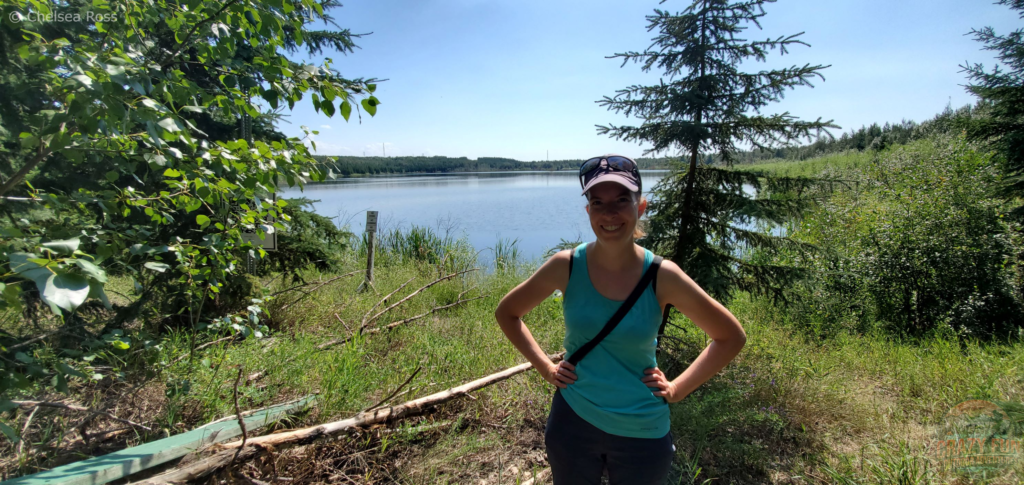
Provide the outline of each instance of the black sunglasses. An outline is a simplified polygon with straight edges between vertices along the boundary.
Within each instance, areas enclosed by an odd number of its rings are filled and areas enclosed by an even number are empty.
[[[584,180],[584,176],[589,173],[600,167],[602,160],[606,161],[608,167],[614,170],[625,172],[629,172],[637,175],[636,179],[639,187],[639,176],[637,164],[632,160],[626,157],[618,156],[611,156],[609,157],[597,157],[586,160],[580,167],[579,172],[581,187],[585,187]]]

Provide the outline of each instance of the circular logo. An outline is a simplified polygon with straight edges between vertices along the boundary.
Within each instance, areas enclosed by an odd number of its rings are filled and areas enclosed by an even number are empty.
[[[968,400],[956,405],[947,412],[943,424],[937,429],[935,445],[931,448],[931,454],[944,469],[977,476],[990,477],[1022,458],[1022,445],[1019,427],[1002,407],[992,402],[984,400]]]
[[[20,12],[11,12],[9,15],[10,20],[15,23],[20,23],[23,19],[23,18]]]

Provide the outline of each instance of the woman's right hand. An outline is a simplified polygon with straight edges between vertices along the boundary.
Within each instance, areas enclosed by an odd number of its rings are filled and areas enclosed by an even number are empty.
[[[550,363],[545,371],[541,373],[543,378],[557,387],[564,389],[570,384],[573,384],[577,378],[574,372],[575,366],[563,360],[556,364]]]

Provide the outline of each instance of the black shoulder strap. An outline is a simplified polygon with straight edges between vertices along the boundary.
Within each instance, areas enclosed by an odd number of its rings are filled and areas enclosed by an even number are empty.
[[[571,278],[571,274],[576,251],[575,248],[570,250],[569,272],[570,279]]]
[[[574,366],[604,339],[618,324],[630,310],[656,275],[662,261],[661,256],[655,256],[651,264],[629,296],[623,303],[598,334],[591,340],[582,346],[566,360]]]

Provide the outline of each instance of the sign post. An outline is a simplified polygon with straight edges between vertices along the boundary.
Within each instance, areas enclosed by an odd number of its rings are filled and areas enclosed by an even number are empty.
[[[378,211],[367,211],[366,230],[368,237],[367,253],[368,261],[367,259],[366,281],[367,285],[373,285],[374,252],[375,235],[377,228],[377,221]]]

